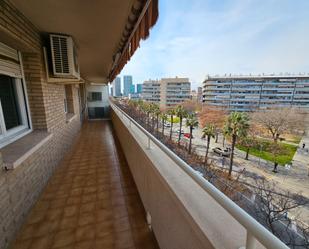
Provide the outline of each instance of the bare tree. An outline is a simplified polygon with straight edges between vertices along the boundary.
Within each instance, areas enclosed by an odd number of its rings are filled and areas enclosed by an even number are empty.
[[[190,113],[199,112],[202,108],[202,104],[193,100],[187,100],[185,101],[181,104],[186,111]]]
[[[278,192],[274,182],[267,181],[263,178],[257,178],[251,190],[254,197],[254,203],[251,210],[251,215],[272,232],[276,236],[289,246],[292,248],[309,248],[308,237],[308,229],[306,226],[302,231],[302,235],[295,231],[295,226],[298,227],[297,220],[292,220],[289,216],[290,211],[296,212],[296,209],[303,206],[308,205],[308,199],[299,194],[293,194],[288,191],[284,191]]]
[[[275,109],[261,111],[253,113],[251,118],[253,122],[258,124],[265,128],[271,135],[274,141],[277,142],[280,136],[284,133],[289,132],[293,133],[294,131],[304,130],[304,117],[300,114],[298,110],[294,108],[277,108]]]

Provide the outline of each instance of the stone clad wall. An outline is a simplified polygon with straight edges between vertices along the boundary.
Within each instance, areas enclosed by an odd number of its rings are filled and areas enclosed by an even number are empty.
[[[22,60],[28,99],[33,130],[45,131],[52,134],[52,138],[42,146],[19,166],[15,169],[7,171],[2,170],[2,165],[5,160],[1,154],[0,148],[0,229],[0,248],[6,248],[12,240],[27,216],[29,210],[35,202],[58,164],[67,152],[81,126],[79,114],[78,85],[72,85],[72,102],[76,116],[71,122],[67,122],[66,115],[64,112],[64,104],[65,88],[64,84],[54,84],[46,82],[46,74],[44,62],[40,35],[35,27],[8,1],[5,0],[0,2],[0,41],[20,51],[22,55]],[[17,139],[14,143],[18,143]]]

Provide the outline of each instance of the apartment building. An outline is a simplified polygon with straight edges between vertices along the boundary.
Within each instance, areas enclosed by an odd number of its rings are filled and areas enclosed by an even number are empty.
[[[161,92],[160,81],[158,80],[148,80],[143,82],[142,93],[142,99],[149,102],[160,103],[160,96]]]
[[[212,105],[224,108],[233,111],[250,111],[258,109],[265,109],[273,107],[290,107],[292,106],[309,110],[309,74],[300,74],[298,75],[283,75],[233,76],[208,76],[203,83],[203,102]]]
[[[153,80],[145,81],[143,84],[142,94],[142,98],[146,101],[153,102],[160,104],[160,108],[169,108],[182,103],[186,100],[191,99],[191,84],[188,78],[180,78],[176,77],[174,78],[163,78],[160,80]]]

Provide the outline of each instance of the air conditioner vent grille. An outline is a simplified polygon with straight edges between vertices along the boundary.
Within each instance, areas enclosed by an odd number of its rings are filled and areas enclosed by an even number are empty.
[[[55,69],[56,73],[63,74],[69,74],[70,72],[69,61],[68,54],[68,50],[67,39],[64,37],[60,37],[54,36],[52,37],[53,43],[53,48],[52,46],[54,57]]]

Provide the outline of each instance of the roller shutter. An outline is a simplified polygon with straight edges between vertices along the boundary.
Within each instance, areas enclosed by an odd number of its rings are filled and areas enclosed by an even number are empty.
[[[2,74],[17,78],[21,78],[22,76],[21,63],[20,65],[19,55],[18,51],[0,42],[0,74]]]

